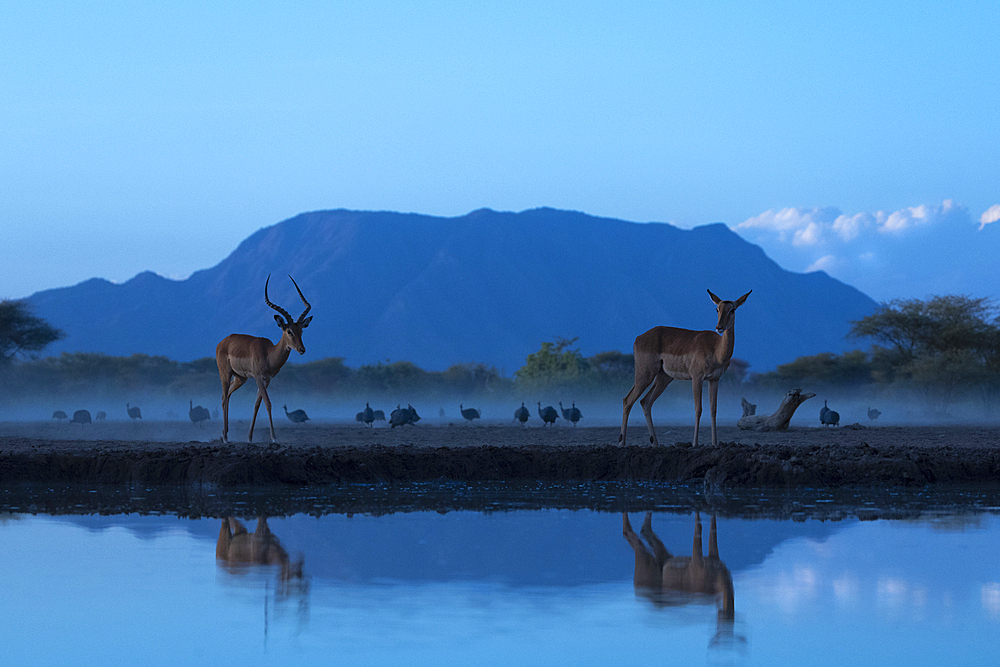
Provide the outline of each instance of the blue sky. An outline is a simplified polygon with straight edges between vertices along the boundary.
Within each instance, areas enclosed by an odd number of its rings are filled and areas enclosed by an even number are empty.
[[[762,2],[468,3],[442,1],[374,3],[5,3],[0,6],[0,237],[7,259],[0,268],[0,297],[16,297],[98,276],[120,282],[145,269],[176,278],[217,263],[252,231],[307,210],[334,208],[393,210],[452,216],[483,207],[509,211],[548,206],[637,221],[669,222],[685,227],[723,221],[793,271],[823,269],[881,300],[949,291],[1000,297],[1000,285],[991,270],[1000,200],[1000,4],[993,2]],[[957,261],[976,251],[985,260]]]

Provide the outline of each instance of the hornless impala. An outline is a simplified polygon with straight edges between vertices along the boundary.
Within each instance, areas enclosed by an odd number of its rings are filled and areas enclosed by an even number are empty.
[[[222,441],[228,443],[228,416],[230,395],[251,377],[255,379],[258,390],[247,442],[252,442],[256,418],[262,399],[267,409],[272,443],[276,442],[271,410],[271,402],[267,393],[267,387],[271,379],[276,375],[287,360],[292,349],[304,354],[305,350],[302,340],[302,330],[308,326],[313,317],[305,317],[311,307],[292,278],[293,283],[306,308],[295,322],[285,310],[269,302],[267,290],[269,276],[265,283],[265,303],[280,314],[273,317],[284,333],[276,345],[266,338],[240,334],[230,334],[217,345],[216,354],[217,364],[223,388],[222,404],[224,421]]]
[[[651,513],[647,512],[640,534],[635,533],[630,523],[627,513],[623,513],[623,535],[633,548],[635,557],[634,584],[637,593],[650,598],[659,605],[683,604],[698,598],[675,597],[674,592],[715,597],[720,631],[725,631],[724,623],[731,625],[734,618],[734,587],[732,577],[725,564],[719,557],[716,516],[711,516],[708,557],[703,554],[702,537],[702,526],[699,513],[695,512],[695,527],[691,557],[675,556],[671,554],[653,531],[651,524]],[[648,541],[649,547],[645,545],[639,534]]]
[[[651,383],[652,388],[640,402],[646,419],[651,443],[658,446],[651,415],[651,406],[673,379],[692,380],[695,411],[693,446],[697,447],[702,406],[703,383],[707,380],[709,384],[712,444],[717,446],[716,421],[718,386],[720,378],[728,367],[734,351],[735,310],[745,302],[752,290],[735,301],[724,301],[708,290],[710,297],[717,306],[718,320],[715,331],[698,331],[662,326],[655,327],[637,337],[634,344],[634,358],[635,380],[633,386],[623,401],[623,417],[619,442],[624,446],[629,413],[635,402]]]

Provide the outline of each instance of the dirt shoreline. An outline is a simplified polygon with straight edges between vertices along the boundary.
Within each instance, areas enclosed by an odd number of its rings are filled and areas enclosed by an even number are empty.
[[[1000,486],[1000,426],[801,428],[775,433],[758,433],[722,426],[719,446],[690,447],[691,427],[658,426],[661,447],[647,446],[645,428],[630,424],[628,447],[617,445],[618,427],[526,428],[505,425],[465,426],[434,425],[391,429],[328,424],[280,427],[278,445],[237,443],[225,444],[208,439],[216,433],[187,424],[117,423],[87,425],[0,423],[0,485],[36,483],[256,486],[290,486],[360,483],[401,483],[443,480],[474,482],[530,480],[545,482],[654,482],[701,485],[712,490],[751,488],[914,488],[960,485]],[[266,431],[258,427],[257,438],[266,440]]]

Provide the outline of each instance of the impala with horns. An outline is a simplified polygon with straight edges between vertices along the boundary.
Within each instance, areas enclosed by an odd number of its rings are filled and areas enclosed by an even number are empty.
[[[692,380],[695,411],[693,446],[698,446],[699,427],[702,408],[703,383],[708,380],[710,405],[712,445],[717,445],[716,418],[719,380],[728,367],[734,351],[735,310],[745,302],[752,290],[735,301],[723,300],[707,290],[717,309],[718,319],[715,331],[698,331],[662,326],[655,327],[637,337],[634,344],[635,381],[632,388],[623,400],[623,416],[619,443],[625,444],[629,413],[635,402],[652,383],[652,388],[641,400],[651,444],[658,445],[651,415],[651,406],[673,379]]]
[[[255,423],[260,405],[263,400],[267,410],[272,443],[276,441],[271,410],[271,403],[267,390],[270,381],[281,369],[293,349],[303,355],[305,350],[302,340],[302,332],[309,324],[313,317],[306,317],[311,307],[294,280],[289,276],[306,308],[297,320],[293,320],[287,311],[272,303],[268,297],[269,276],[265,283],[265,303],[280,314],[273,317],[283,332],[278,344],[272,344],[270,339],[243,334],[230,334],[217,345],[216,354],[217,364],[223,388],[222,406],[224,423],[222,437],[222,442],[228,442],[228,417],[230,396],[250,378],[254,378],[258,389],[247,441],[252,442]]]

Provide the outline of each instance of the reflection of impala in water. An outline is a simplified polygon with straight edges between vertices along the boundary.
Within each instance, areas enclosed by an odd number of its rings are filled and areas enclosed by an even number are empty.
[[[284,585],[294,580],[301,580],[303,563],[301,559],[293,562],[284,548],[268,527],[266,517],[258,517],[257,527],[251,534],[242,523],[233,517],[228,517],[222,521],[216,549],[217,560],[221,566],[233,573],[244,571],[247,566],[258,565],[279,565],[279,579]]]
[[[734,591],[732,578],[725,564],[719,559],[716,520],[713,514],[710,525],[708,557],[703,556],[702,543],[702,528],[700,516],[697,512],[691,557],[675,556],[670,553],[652,530],[651,523],[651,513],[647,513],[640,533],[652,548],[652,552],[631,527],[627,514],[623,512],[623,534],[634,550],[635,556],[634,585],[637,593],[649,598],[658,605],[677,605],[695,601],[696,598],[675,595],[681,592],[693,596],[713,596],[716,600],[719,621],[732,621],[734,617]]]

